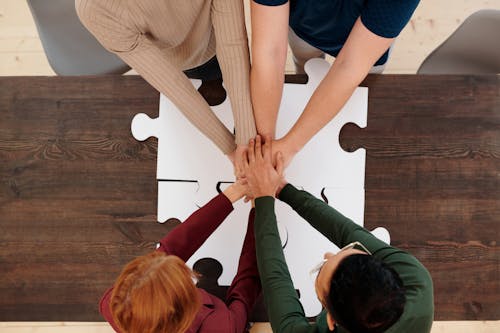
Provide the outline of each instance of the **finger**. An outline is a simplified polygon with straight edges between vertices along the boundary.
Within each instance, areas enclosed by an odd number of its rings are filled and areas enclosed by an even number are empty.
[[[256,159],[261,159],[262,157],[262,144],[260,135],[257,135],[255,145],[255,155]]]
[[[255,162],[255,154],[256,156],[254,139],[251,139],[249,143],[248,152],[248,162],[251,164]],[[258,136],[257,137],[258,139]]]
[[[277,155],[277,162],[276,169],[277,173],[281,176],[283,176],[284,168],[284,160],[282,152],[278,152]]]
[[[263,157],[265,161],[271,162],[272,160],[272,141],[270,136],[266,136],[265,139],[265,141],[263,147]]]

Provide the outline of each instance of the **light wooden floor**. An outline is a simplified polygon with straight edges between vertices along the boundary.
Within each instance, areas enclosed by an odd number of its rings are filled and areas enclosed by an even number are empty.
[[[112,333],[115,331],[106,323],[62,322],[0,322],[0,332],[5,333]],[[499,330],[500,322],[496,321],[481,322],[469,321],[451,321],[449,322],[435,322],[431,333],[497,333]],[[272,333],[269,323],[256,323],[250,332],[253,333]]]
[[[448,37],[467,16],[480,9],[500,9],[500,0],[421,0],[421,3],[407,26],[397,40],[385,73],[415,73],[421,63],[430,52]],[[32,18],[25,0],[0,0],[0,76],[29,75],[55,75],[47,61]],[[114,332],[107,323],[57,322],[0,322],[0,333],[76,333],[80,332],[93,333],[101,333]],[[435,322],[432,333],[463,333],[467,332],[484,333],[500,332],[500,321],[478,322],[470,321],[468,322]],[[256,324],[252,331],[254,333],[264,333],[271,332],[269,324]],[[293,72],[293,66],[289,57],[287,64],[287,72]]]
[[[428,54],[448,37],[467,16],[480,9],[500,9],[500,0],[422,0],[410,22],[400,35],[396,42],[388,64],[385,73],[415,73],[419,66]],[[0,0],[0,75],[4,76],[15,75],[55,75],[47,61],[32,18],[26,2],[21,0]],[[287,72],[294,72],[290,56],[287,65]],[[245,0],[247,6],[250,0]]]

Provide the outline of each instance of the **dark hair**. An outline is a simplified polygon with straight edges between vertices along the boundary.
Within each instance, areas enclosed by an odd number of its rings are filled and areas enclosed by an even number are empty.
[[[354,254],[346,257],[340,262],[331,279],[330,290],[326,302],[327,310],[337,323],[352,333],[376,333],[383,332],[395,323],[403,313],[405,301],[405,291],[402,281],[396,271],[380,260],[370,255]]]

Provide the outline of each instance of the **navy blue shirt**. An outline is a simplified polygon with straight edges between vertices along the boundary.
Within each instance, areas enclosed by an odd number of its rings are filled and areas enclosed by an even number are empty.
[[[380,37],[391,38],[397,37],[410,19],[420,0],[290,0],[290,12],[289,25],[298,36],[311,45],[333,56],[337,56],[347,39],[358,16],[366,28]],[[260,5],[274,6],[285,4],[289,0],[252,0]],[[385,64],[388,58],[387,50],[375,65]]]

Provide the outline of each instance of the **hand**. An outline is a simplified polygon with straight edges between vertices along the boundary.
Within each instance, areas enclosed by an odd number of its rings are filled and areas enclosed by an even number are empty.
[[[233,165],[233,171],[236,178],[237,179],[241,179],[244,175],[244,169],[243,160],[245,155],[246,157],[246,152],[248,148],[248,145],[237,145],[236,149],[232,152],[226,155],[229,158]]]
[[[278,188],[283,181],[283,159],[280,152],[277,154],[276,161],[276,169],[273,165],[272,160],[272,140],[267,136],[263,146],[259,135],[255,140],[250,140],[247,153],[247,158],[243,159],[245,175],[245,179],[247,183],[251,197],[256,198],[264,196],[275,196]]]
[[[233,203],[237,201],[243,197],[248,195],[249,191],[246,181],[244,181],[240,179],[241,180],[237,180],[223,191],[223,194]]]
[[[283,157],[283,165],[286,169],[291,162],[297,152],[296,150],[292,149],[288,143],[282,138],[283,139],[275,140],[273,141],[272,145],[273,165],[276,165],[276,160],[277,152],[281,152],[281,153]]]

